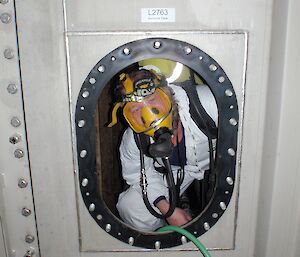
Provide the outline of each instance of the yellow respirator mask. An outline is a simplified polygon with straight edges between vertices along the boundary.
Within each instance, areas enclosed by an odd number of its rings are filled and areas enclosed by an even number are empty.
[[[172,105],[169,97],[164,90],[160,88],[160,77],[156,75],[153,71],[147,71],[154,76],[150,78],[149,76],[141,78],[134,82],[129,75],[124,73],[119,76],[123,86],[122,101],[115,104],[112,113],[112,121],[107,127],[111,127],[117,123],[117,110],[121,107],[123,107],[123,115],[130,126],[136,133],[144,133],[153,137],[155,132],[162,127],[172,130]]]

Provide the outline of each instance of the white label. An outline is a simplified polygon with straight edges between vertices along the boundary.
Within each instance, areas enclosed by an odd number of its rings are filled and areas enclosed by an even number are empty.
[[[148,22],[152,23],[157,22],[175,22],[175,8],[141,8],[141,22]]]

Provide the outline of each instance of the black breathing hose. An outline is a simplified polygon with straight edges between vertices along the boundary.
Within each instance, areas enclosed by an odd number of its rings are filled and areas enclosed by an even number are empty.
[[[140,146],[140,150],[141,170],[141,178],[140,185],[142,189],[143,200],[147,208],[152,215],[156,217],[161,219],[165,219],[171,216],[173,213],[176,207],[177,199],[176,187],[169,159],[168,157],[162,157],[163,162],[166,170],[166,178],[169,189],[169,201],[170,205],[168,210],[165,214],[161,214],[156,211],[152,206],[149,201],[147,191],[147,186],[148,186],[146,174],[145,169],[144,158],[144,154],[141,146],[141,142],[138,134],[137,139],[137,140]]]

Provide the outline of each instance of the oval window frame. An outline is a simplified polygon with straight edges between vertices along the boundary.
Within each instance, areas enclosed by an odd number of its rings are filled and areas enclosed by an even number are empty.
[[[139,61],[152,58],[161,58],[179,62],[192,69],[204,79],[215,97],[218,109],[218,135],[215,159],[215,165],[217,177],[215,190],[211,200],[203,212],[183,227],[197,237],[208,231],[218,220],[222,216],[230,201],[234,189],[239,115],[236,95],[232,84],[221,66],[208,54],[191,44],[178,40],[166,38],[148,38],[134,41],[125,44],[112,51],[104,57],[95,65],[86,78],[80,90],[76,105],[75,120],[80,190],[85,204],[90,214],[102,229],[117,239],[134,246],[151,249],[168,248],[180,245],[187,240],[175,232],[161,233],[142,232],[126,224],[113,215],[97,192],[96,165],[96,133],[94,123],[94,117],[98,99],[103,89],[115,75],[130,65]]]

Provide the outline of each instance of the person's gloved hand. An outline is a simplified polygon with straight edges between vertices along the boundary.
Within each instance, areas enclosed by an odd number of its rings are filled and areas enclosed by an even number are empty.
[[[180,226],[181,226],[192,220],[192,218],[187,212],[180,208],[176,207],[172,215],[166,219],[169,224],[169,225]],[[170,203],[165,199],[163,199],[157,203],[156,206],[161,212],[163,214],[164,214],[168,211]]]
[[[180,208],[176,207],[172,215],[166,219],[169,224],[169,225],[180,226],[181,226],[192,220],[192,218],[187,212]]]

